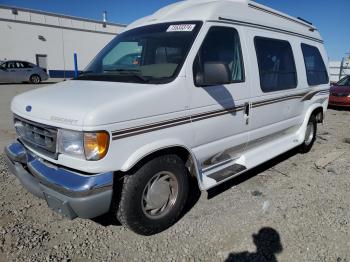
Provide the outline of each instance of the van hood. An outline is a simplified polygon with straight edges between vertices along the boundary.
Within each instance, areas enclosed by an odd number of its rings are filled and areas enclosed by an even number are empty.
[[[113,82],[103,82],[74,80],[70,80],[41,88],[18,95],[13,100],[11,106],[13,113],[30,120],[46,124],[64,128],[69,128],[82,130],[83,127],[91,127],[146,117],[156,114],[156,110],[161,110],[156,106],[152,106],[151,101],[156,101],[161,85],[142,84]],[[168,110],[174,110],[174,108],[168,108]],[[162,110],[167,110],[164,106]]]

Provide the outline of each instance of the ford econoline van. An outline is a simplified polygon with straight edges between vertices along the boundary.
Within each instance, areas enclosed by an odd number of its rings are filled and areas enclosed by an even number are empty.
[[[320,32],[311,24],[248,0],[190,0],[175,3],[131,24],[99,53],[80,76],[74,79],[21,94],[14,98],[11,106],[14,116],[14,125],[18,136],[17,140],[5,148],[9,167],[28,191],[45,200],[50,208],[70,218],[92,218],[107,213],[119,219],[121,223],[139,234],[150,235],[169,228],[180,216],[193,185],[188,181],[195,177],[201,190],[208,190],[297,146],[301,152],[309,152],[316,138],[317,124],[322,122],[328,104],[329,78],[326,66],[327,57]]]

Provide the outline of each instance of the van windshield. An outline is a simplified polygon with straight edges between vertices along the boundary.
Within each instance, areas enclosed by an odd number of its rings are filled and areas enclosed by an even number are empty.
[[[138,28],[127,31],[119,35],[108,44],[93,60],[87,67],[75,80],[113,81],[118,82],[151,83],[156,84],[168,83],[173,80],[178,75],[195,38],[202,24],[201,22],[188,22],[176,23],[177,22],[151,25]]]

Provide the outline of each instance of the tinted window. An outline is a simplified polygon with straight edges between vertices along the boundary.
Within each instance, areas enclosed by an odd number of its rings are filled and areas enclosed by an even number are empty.
[[[319,51],[316,47],[304,44],[301,44],[302,51],[303,53],[306,70],[308,83],[309,85],[313,85],[328,84],[329,80],[327,71],[323,60],[321,55]]]
[[[16,62],[16,68],[24,68],[24,64],[21,62]]]
[[[22,63],[25,69],[26,68],[33,68],[33,67],[30,63],[26,62],[22,62]]]
[[[242,55],[240,41],[238,33],[235,29],[226,27],[211,27],[197,55],[194,65],[194,75],[203,70],[205,63],[223,63],[228,67],[230,75],[229,76],[229,83],[240,82],[244,81],[244,71]]]
[[[255,37],[255,45],[258,62],[260,81],[261,88],[263,92],[270,92],[289,89],[296,88],[297,84],[297,76],[293,54],[291,46],[288,41],[258,37]]]
[[[345,77],[338,82],[337,85],[340,86],[350,86],[350,76],[346,76],[348,77]]]
[[[16,63],[14,62],[7,62],[6,64],[6,68],[11,69],[17,68],[16,67]]]

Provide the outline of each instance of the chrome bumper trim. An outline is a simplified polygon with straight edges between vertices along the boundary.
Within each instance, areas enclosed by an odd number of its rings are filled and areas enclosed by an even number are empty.
[[[69,196],[76,197],[86,196],[109,190],[111,190],[113,185],[113,172],[99,174],[85,175],[56,166],[46,161],[41,159],[32,153],[26,150],[23,145],[16,141],[5,148],[5,152],[8,157],[13,163],[17,162],[27,166],[30,174],[40,183],[51,189]]]
[[[14,142],[5,148],[6,157],[5,158],[10,171],[16,176],[21,183],[29,192],[38,197],[45,199],[49,207],[57,212],[62,214],[71,219],[76,217],[91,218],[101,215],[109,211],[112,198],[113,188],[113,172],[98,174],[87,175],[56,166],[46,161],[41,159],[31,152],[18,142]]]
[[[92,218],[103,214],[109,211],[113,192],[113,172],[91,175],[87,175],[56,166],[39,158],[28,150],[20,142],[15,142],[5,148],[6,157],[5,158],[8,168],[18,179],[25,188],[31,193],[37,197],[45,199],[49,207],[55,211],[71,219],[78,217],[85,218]]]

